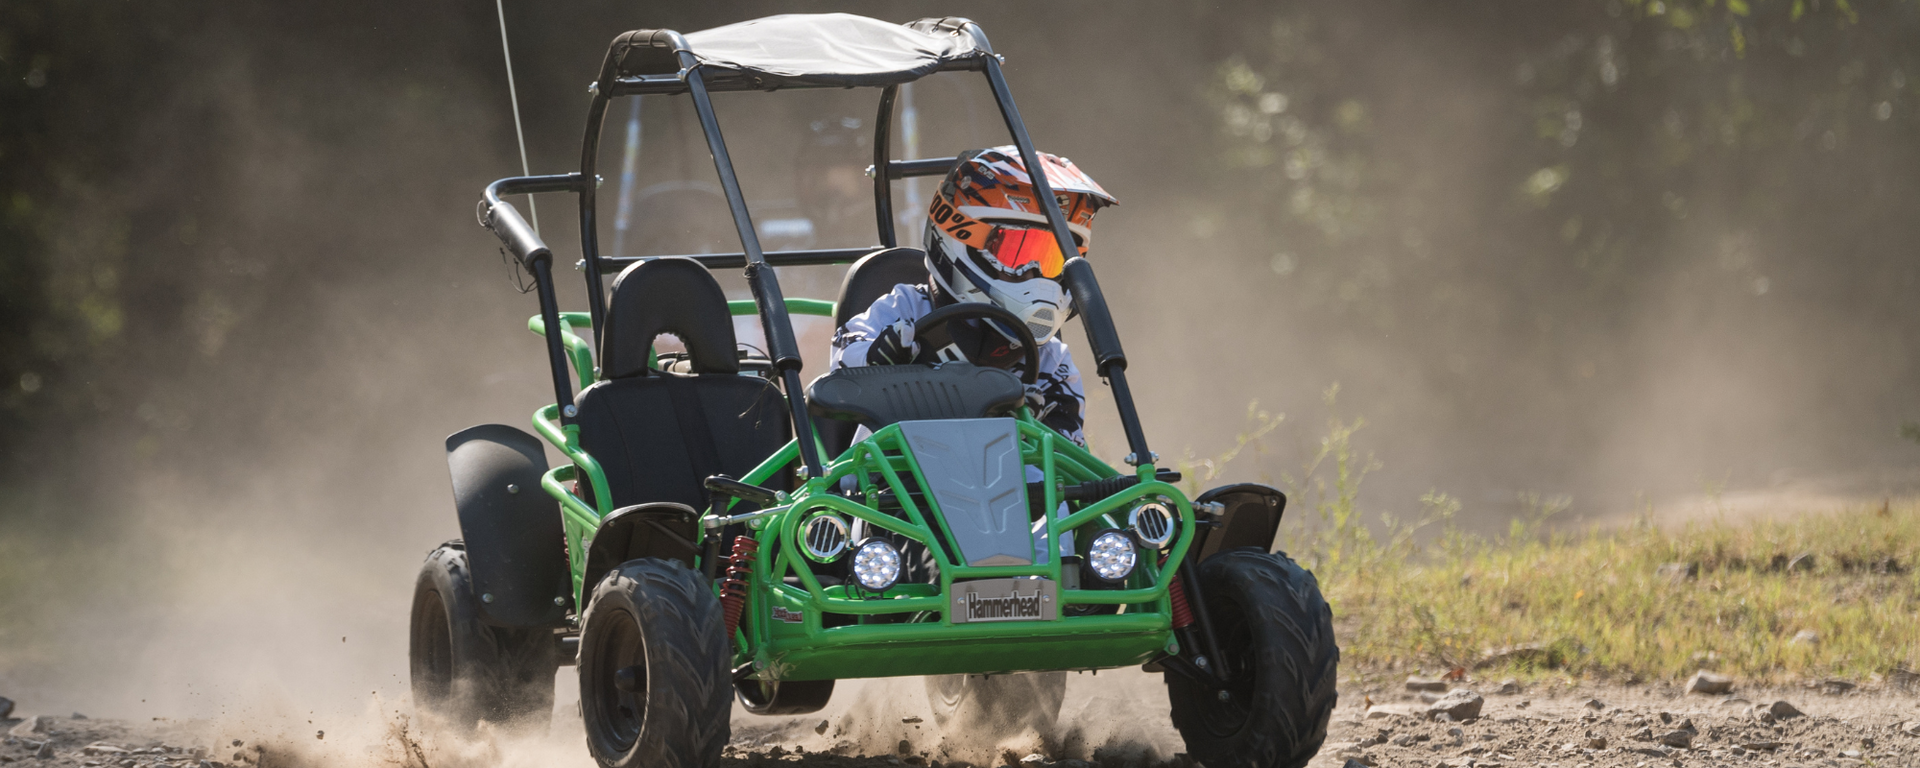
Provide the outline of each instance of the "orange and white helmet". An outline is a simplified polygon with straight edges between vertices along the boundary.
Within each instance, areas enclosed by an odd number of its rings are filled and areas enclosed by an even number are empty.
[[[943,181],[930,207],[925,241],[928,270],[940,289],[958,301],[991,302],[1021,318],[1042,345],[1056,334],[1069,315],[1069,298],[1058,280],[1067,256],[1060,250],[1018,150],[1010,145],[965,154]],[[1067,159],[1040,152],[1040,160],[1081,256],[1087,255],[1093,217],[1099,209],[1118,202]]]

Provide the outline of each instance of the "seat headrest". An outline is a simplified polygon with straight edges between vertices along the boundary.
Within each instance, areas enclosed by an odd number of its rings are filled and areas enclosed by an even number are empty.
[[[929,280],[925,251],[916,248],[897,247],[879,250],[865,255],[850,267],[844,278],[835,312],[835,328],[842,328],[854,316],[864,312],[879,298],[888,294],[899,284],[922,284]]]
[[[613,283],[600,340],[601,377],[609,380],[646,374],[648,355],[657,335],[670,332],[685,344],[694,373],[739,373],[735,336],[725,294],[707,268],[691,258],[667,257],[636,262],[621,272]]]

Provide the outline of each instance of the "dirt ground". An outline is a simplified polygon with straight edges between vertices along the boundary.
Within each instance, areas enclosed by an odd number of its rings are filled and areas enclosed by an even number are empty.
[[[1920,766],[1920,697],[1870,684],[1857,689],[1735,689],[1732,695],[1689,695],[1666,685],[1540,684],[1501,694],[1497,684],[1471,680],[1456,684],[1484,694],[1480,716],[1459,723],[1425,719],[1426,700],[1397,684],[1347,685],[1325,746],[1310,768],[1359,765],[1427,768],[1721,766]],[[932,721],[919,679],[847,682],[820,714],[789,718],[759,718],[736,711],[726,764],[738,768],[956,768],[960,766],[1040,768],[1192,768],[1166,716],[1167,701],[1159,676],[1128,670],[1070,676],[1067,700],[1055,733],[942,734]],[[337,723],[304,722],[283,712],[189,722],[88,719],[34,712],[26,705],[0,725],[11,733],[0,745],[0,763],[40,766],[305,768],[309,766],[589,766],[567,673],[562,671],[555,719],[544,733],[485,731],[468,739],[435,738],[408,720],[406,704],[370,702],[365,717]],[[1802,714],[1765,720],[1777,701],[1785,701]]]

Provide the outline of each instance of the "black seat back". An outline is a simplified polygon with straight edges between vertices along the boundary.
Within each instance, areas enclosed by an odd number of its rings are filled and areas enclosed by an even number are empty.
[[[685,344],[695,373],[738,373],[736,340],[724,293],[709,271],[695,260],[682,257],[669,257],[638,262],[622,271],[613,283],[600,338],[600,366],[603,380],[646,375],[648,357],[655,338],[662,333],[671,333]]]
[[[834,321],[836,331],[844,327],[851,318],[866,311],[876,300],[889,293],[899,284],[923,284],[929,279],[925,251],[916,248],[896,247],[873,251],[855,262],[847,271],[836,302]],[[850,443],[856,427],[855,422],[824,420],[816,423],[816,428],[824,445],[832,456],[838,456]]]
[[[928,280],[925,251],[913,248],[898,247],[879,250],[862,257],[848,269],[839,293],[834,319],[836,329],[843,327],[853,316],[863,313],[874,301],[890,292],[899,284],[921,284]]]
[[[708,503],[703,479],[712,474],[744,475],[788,442],[791,432],[780,391],[763,378],[739,375],[732,322],[723,291],[706,268],[689,258],[664,258],[639,262],[623,271],[613,284],[600,337],[602,380],[583,390],[576,398],[581,447],[602,465],[614,508],[653,502],[676,502],[701,510]],[[648,352],[660,333],[673,333],[685,344],[693,375],[675,375],[647,368]]]

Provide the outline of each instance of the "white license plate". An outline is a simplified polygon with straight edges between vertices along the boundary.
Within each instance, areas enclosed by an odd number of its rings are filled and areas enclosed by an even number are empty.
[[[957,582],[953,584],[952,623],[1052,620],[1057,616],[1057,586],[1052,580],[1028,578],[1003,578]]]

